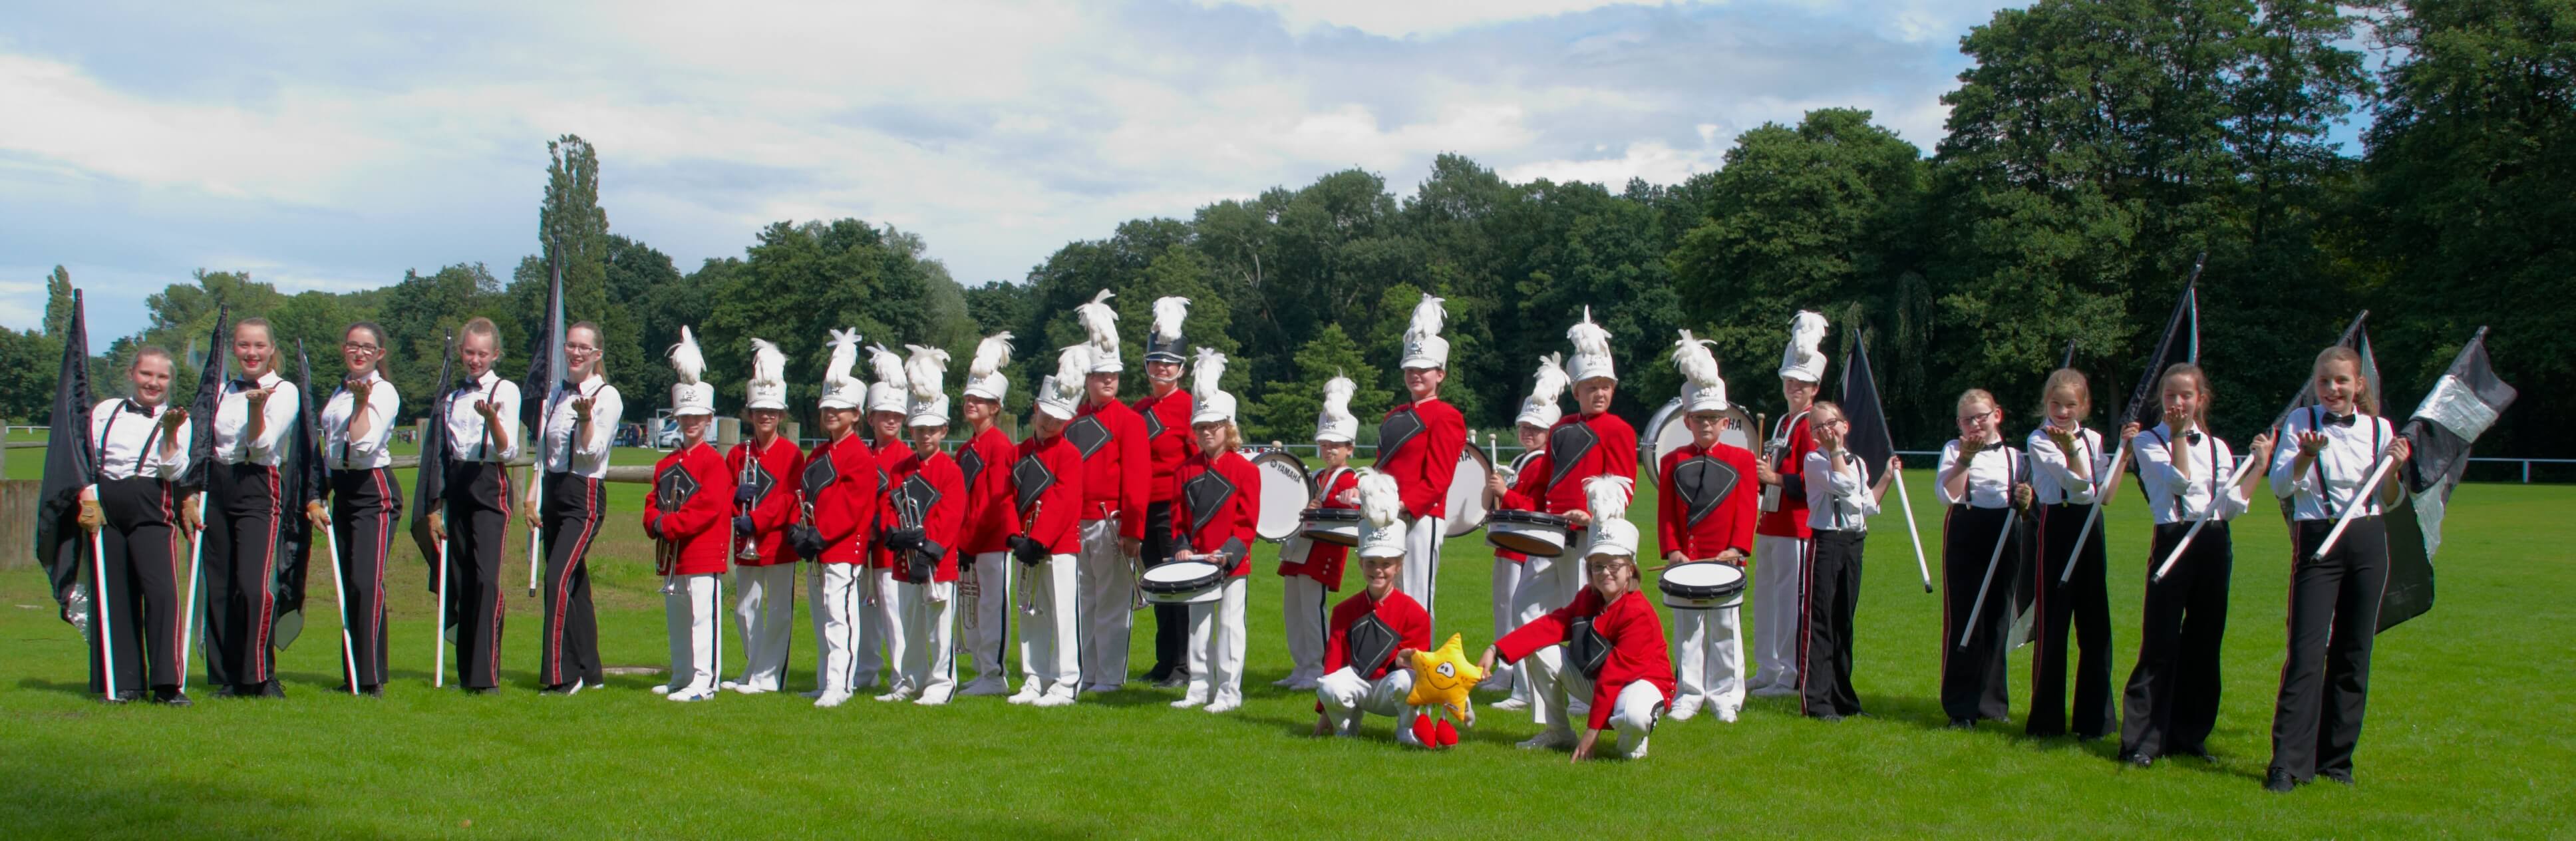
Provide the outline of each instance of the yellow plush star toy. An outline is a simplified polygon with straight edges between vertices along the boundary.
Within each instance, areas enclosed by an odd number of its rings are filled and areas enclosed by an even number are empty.
[[[1437,650],[1415,652],[1411,665],[1415,680],[1406,703],[1419,708],[1428,708],[1469,725],[1474,723],[1469,691],[1486,676],[1474,660],[1464,653],[1461,636],[1453,633]],[[1429,714],[1422,714],[1414,721],[1417,735],[1426,747],[1443,747],[1456,744],[1455,732],[1444,718],[1435,725]]]

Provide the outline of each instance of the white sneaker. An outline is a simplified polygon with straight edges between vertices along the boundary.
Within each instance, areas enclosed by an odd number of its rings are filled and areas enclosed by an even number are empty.
[[[1424,747],[1422,743],[1415,733],[1413,728],[1409,722],[1402,721],[1400,715],[1394,727],[1395,737],[1399,745],[1407,747]],[[1339,735],[1356,735],[1356,728],[1352,728],[1352,732]]]
[[[909,701],[913,694],[906,688],[898,687],[886,693],[875,696],[874,700],[881,702],[887,702],[891,703]]]
[[[1551,728],[1528,740],[1516,743],[1516,747],[1526,750],[1544,750],[1569,749],[1577,742],[1571,730]]]
[[[674,687],[667,685],[653,685],[650,690],[657,695],[667,695],[674,691]]]
[[[951,696],[936,694],[926,694],[912,702],[922,706],[939,706],[947,704],[951,700]]]
[[[1210,703],[1205,707],[1205,711],[1212,714],[1221,714],[1231,712],[1239,708],[1242,703],[1238,700],[1219,700]]]
[[[1699,712],[1700,704],[1696,703],[1675,703],[1667,714],[1668,718],[1678,721],[1691,719]]]
[[[1529,704],[1527,700],[1515,697],[1487,705],[1489,709],[1505,711],[1519,711],[1527,708]]]
[[[718,683],[718,688],[722,690],[739,690],[743,684],[738,681],[732,680],[723,680]]]
[[[724,688],[729,689],[739,694],[752,695],[764,694],[775,691],[769,688],[748,684],[729,682]]]
[[[1047,708],[1069,706],[1076,703],[1076,698],[1070,695],[1048,694],[1039,696],[1031,705],[1038,707]]]
[[[669,693],[665,696],[667,700],[678,702],[692,702],[708,700],[714,697],[714,690],[700,687],[691,687]]]
[[[839,706],[854,697],[852,693],[845,691],[835,691],[818,695],[814,705],[819,708],[830,708]]]
[[[1178,700],[1170,703],[1170,707],[1183,709],[1205,705],[1208,701],[1204,698],[1186,696]]]
[[[961,690],[960,694],[970,696],[1001,696],[1010,694],[1010,689],[1004,681],[996,676],[992,678],[979,678],[969,684]]]
[[[1031,704],[1041,698],[1043,693],[1039,689],[1039,684],[1034,680],[1025,682],[1022,690],[1007,697],[1006,702],[1015,705],[1026,705]]]
[[[1718,720],[1724,723],[1734,723],[1738,720],[1739,712],[1738,708],[1727,706],[1717,706],[1716,713]]]
[[[1798,688],[1793,684],[1776,683],[1767,685],[1748,693],[1755,697],[1787,697],[1799,694]]]
[[[1636,745],[1625,753],[1625,758],[1631,760],[1641,760],[1647,757],[1651,737],[1640,737]]]

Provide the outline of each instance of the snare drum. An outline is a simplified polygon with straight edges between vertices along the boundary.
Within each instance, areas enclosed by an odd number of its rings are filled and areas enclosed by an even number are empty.
[[[1362,513],[1357,509],[1331,508],[1315,508],[1304,511],[1300,516],[1300,535],[1315,542],[1355,547],[1359,542]]]
[[[1564,555],[1571,533],[1570,521],[1562,516],[1530,511],[1508,509],[1493,511],[1486,520],[1488,545],[1541,557],[1558,557]]]
[[[1679,610],[1705,610],[1741,606],[1746,580],[1743,570],[1733,565],[1711,561],[1674,564],[1663,571],[1658,582],[1665,606]]]
[[[1138,582],[1149,604],[1186,604],[1212,602],[1222,597],[1223,569],[1214,564],[1200,561],[1174,561],[1146,569]]]

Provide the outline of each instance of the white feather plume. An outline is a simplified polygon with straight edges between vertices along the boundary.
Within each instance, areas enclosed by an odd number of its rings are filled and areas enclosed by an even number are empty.
[[[1058,388],[1063,391],[1078,394],[1084,385],[1092,360],[1092,347],[1085,342],[1061,348],[1056,372],[1054,378]]]
[[[1444,299],[1425,293],[1411,314],[1407,335],[1416,336],[1437,336],[1443,328],[1445,316]]]
[[[775,344],[764,339],[752,338],[753,353],[751,381],[756,384],[778,386],[784,385],[784,374],[785,356]]]
[[[912,397],[926,401],[940,397],[943,388],[945,372],[951,357],[944,349],[917,345],[906,345],[911,355],[904,365],[904,373]]]
[[[1322,413],[1337,418],[1351,416],[1349,405],[1356,391],[1356,383],[1345,376],[1336,375],[1324,385],[1322,395]]]
[[[1680,338],[1675,344],[1674,361],[1677,369],[1687,382],[1698,388],[1723,388],[1723,383],[1718,363],[1709,347],[1715,343],[1711,340],[1695,338],[1688,329],[1678,330]]]
[[[875,376],[879,383],[898,390],[905,390],[907,381],[904,369],[904,362],[901,356],[888,349],[881,343],[869,346],[870,364]]]
[[[1192,394],[1198,401],[1206,401],[1221,389],[1220,382],[1226,370],[1228,360],[1223,353],[1207,347],[1198,347],[1197,359],[1193,367]]]
[[[823,381],[829,386],[856,382],[852,374],[856,364],[861,336],[855,329],[832,329],[830,343],[832,347]]]
[[[679,342],[671,348],[668,354],[678,375],[679,383],[693,385],[701,382],[705,364],[701,350],[689,327],[683,325]]]
[[[1828,323],[1823,315],[1810,311],[1801,311],[1794,317],[1791,333],[1791,342],[1800,357],[1812,357],[1820,352],[1820,345],[1827,331]]]
[[[1362,514],[1373,527],[1381,529],[1394,527],[1400,520],[1402,515],[1401,492],[1394,477],[1371,468],[1362,468],[1358,473],[1357,486]]]
[[[1583,487],[1587,502],[1587,508],[1595,518],[1624,518],[1632,495],[1634,480],[1627,477],[1601,473],[1585,480]]]
[[[1570,385],[1571,381],[1563,366],[1563,353],[1541,354],[1530,398],[1541,403],[1555,403]]]
[[[1568,329],[1567,337],[1572,343],[1577,355],[1607,357],[1611,354],[1610,337],[1606,329],[1592,322],[1588,305],[1583,310],[1583,320]]]
[[[978,344],[968,370],[970,381],[994,375],[1010,361],[1012,333],[1005,331],[984,338]]]
[[[1114,355],[1119,351],[1119,340],[1116,328],[1117,313],[1105,303],[1114,296],[1110,290],[1101,289],[1091,302],[1077,307],[1075,313],[1078,320],[1085,330],[1090,343],[1104,353]]]
[[[1178,341],[1183,336],[1183,324],[1186,318],[1190,301],[1187,297],[1167,296],[1156,300],[1152,306],[1153,314],[1152,330],[1157,340],[1164,342]]]

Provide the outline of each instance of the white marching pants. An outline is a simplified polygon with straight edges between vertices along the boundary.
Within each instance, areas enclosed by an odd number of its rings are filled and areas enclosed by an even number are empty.
[[[1186,698],[1211,704],[1240,704],[1242,671],[1246,652],[1245,596],[1248,582],[1246,577],[1231,577],[1221,587],[1222,596],[1218,601],[1189,604],[1189,640],[1187,654],[1190,677]]]
[[[1666,703],[1662,693],[1654,684],[1641,680],[1626,684],[1614,701],[1610,722],[1619,735],[1619,745],[1623,758],[1642,758],[1646,752],[1648,738],[1660,716],[1659,706]]]
[[[1136,572],[1120,546],[1119,519],[1115,517],[1081,522],[1078,578],[1080,595],[1078,613],[1082,627],[1078,645],[1080,653],[1080,670],[1084,684],[1118,686],[1126,682],[1133,621],[1131,610],[1135,594]]]
[[[1791,537],[1757,535],[1755,539],[1755,572],[1753,588],[1755,628],[1753,638],[1756,663],[1755,681],[1765,685],[1796,686],[1800,666],[1798,644],[1804,633],[1802,626],[1804,570],[1808,541]]]
[[[946,702],[955,690],[953,634],[958,589],[954,582],[896,583],[893,600],[900,634],[889,638],[896,648],[899,671],[895,687],[931,703]]]
[[[863,566],[848,564],[816,564],[810,579],[810,601],[818,646],[817,688],[828,694],[836,692],[849,693],[858,688],[857,653],[865,638],[862,629],[867,623],[863,592],[868,572]],[[866,675],[873,681],[873,672]]]
[[[666,589],[666,625],[670,640],[671,674],[670,688],[675,693],[685,690],[712,691],[716,686],[720,643],[718,617],[721,612],[719,590],[721,574],[674,575]]]
[[[1495,560],[1490,581],[1494,640],[1498,640],[1504,635],[1517,628],[1519,623],[1519,610],[1515,600],[1523,575],[1523,563],[1498,556]],[[1518,686],[1514,666],[1498,663],[1495,669],[1479,687],[1491,689]]]
[[[988,552],[974,555],[972,561],[979,593],[969,608],[973,611],[974,627],[967,640],[968,648],[976,667],[976,682],[1002,683],[1006,680],[1005,649],[1010,643],[1008,624],[1016,618],[1011,612],[1013,561],[1008,552]]]
[[[1436,595],[1440,552],[1445,536],[1445,518],[1424,517],[1407,520],[1405,547],[1406,557],[1400,571],[1397,589],[1417,601],[1433,621],[1431,627],[1436,628]],[[1357,567],[1357,552],[1353,551],[1351,567]]]
[[[1022,566],[1019,575],[1036,577],[1031,587],[1030,601],[1038,615],[1018,615],[1020,662],[1024,674],[1023,692],[1072,699],[1079,693],[1081,676],[1077,641],[1076,590],[1076,554],[1054,554],[1048,563],[1033,567]]]
[[[1325,627],[1330,593],[1322,583],[1302,575],[1290,575],[1283,579],[1283,619],[1285,635],[1292,663],[1291,680],[1300,682],[1320,680],[1323,676],[1321,667],[1326,646]]]
[[[1315,692],[1325,715],[1339,736],[1356,735],[1365,716],[1372,714],[1397,718],[1395,729],[1402,741],[1411,742],[1411,723],[1405,715],[1413,709],[1406,702],[1415,682],[1409,668],[1393,669],[1375,681],[1363,679],[1351,667],[1343,667],[1320,679]]]
[[[895,591],[896,585],[892,570],[887,568],[870,568],[862,581],[864,614],[860,643],[855,656],[857,680],[853,688],[867,688],[876,685],[880,670],[888,672],[888,685],[898,682],[902,653],[902,632],[897,614]]]
[[[1556,558],[1533,556],[1524,561],[1523,577],[1515,593],[1518,623],[1525,624],[1569,603],[1581,585],[1581,559],[1570,553]],[[1562,646],[1547,646],[1515,664],[1528,695],[1529,706],[1535,723],[1557,729],[1565,728],[1565,705],[1557,686],[1564,671]]]
[[[737,598],[733,617],[744,648],[744,668],[739,683],[749,689],[776,691],[781,689],[791,643],[797,564],[789,563],[760,566],[737,566],[734,573]]]
[[[1747,690],[1741,676],[1744,656],[1739,620],[1740,606],[1731,606],[1712,609],[1672,609],[1672,647],[1676,668],[1675,706],[1697,707],[1704,704],[1722,709],[1742,710]]]

